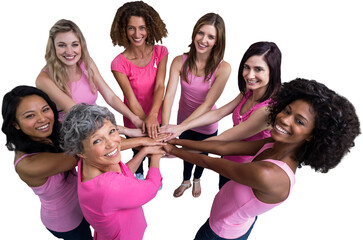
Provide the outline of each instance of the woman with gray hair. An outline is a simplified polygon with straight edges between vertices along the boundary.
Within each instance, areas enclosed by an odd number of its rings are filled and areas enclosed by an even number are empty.
[[[161,184],[162,178],[159,169],[159,163],[161,156],[164,152],[159,145],[166,145],[155,140],[143,138],[136,138],[133,142],[134,146],[138,145],[144,146],[135,157],[125,164],[121,162],[121,156],[120,152],[123,142],[128,142],[119,136],[114,116],[107,108],[99,106],[82,104],[73,106],[63,121],[62,132],[62,147],[68,154],[74,154],[80,158],[78,165],[78,195],[81,208],[86,219],[91,224],[95,231],[94,235],[96,239],[142,239],[146,226],[142,205],[154,198]],[[151,155],[150,169],[145,180],[138,180],[133,175],[142,160],[147,155]]]

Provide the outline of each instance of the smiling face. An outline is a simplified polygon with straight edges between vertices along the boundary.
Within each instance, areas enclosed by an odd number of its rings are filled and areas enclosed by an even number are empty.
[[[59,60],[68,66],[74,66],[81,58],[81,46],[80,41],[76,34],[72,31],[67,31],[69,32],[63,32],[57,33],[54,39],[54,45],[56,50],[56,54]]]
[[[141,46],[145,44],[148,35],[147,32],[146,24],[143,17],[131,16],[129,20],[128,24],[126,27],[126,32],[127,38],[128,38],[131,45],[137,46]]]
[[[114,165],[118,165],[121,160],[120,148],[121,144],[121,139],[118,133],[116,126],[109,121],[105,119],[104,121],[104,125],[93,134],[82,141],[83,149],[83,153],[78,154],[87,164],[92,166],[102,171],[106,171]]]
[[[54,115],[52,110],[46,101],[41,97],[37,95],[31,95],[23,98],[20,102],[16,110],[16,123],[14,123],[14,127],[18,130],[21,130],[33,140],[36,141],[43,141],[47,139],[52,133],[54,122]]]
[[[216,28],[212,25],[203,25],[198,31],[194,39],[194,44],[197,52],[200,53],[205,53],[209,54],[212,50],[213,48],[216,43],[217,33]]]
[[[247,89],[253,90],[262,89],[267,89],[269,83],[270,73],[269,68],[263,57],[263,56],[254,55],[247,59],[247,60],[244,65],[243,72],[242,74],[244,79],[245,80]]]
[[[307,141],[310,141],[312,137],[312,132],[314,128],[315,124],[315,114],[313,109],[311,105],[307,102],[303,100],[296,100],[285,107],[285,109],[279,113],[276,117],[274,127],[271,131],[271,135],[275,141],[286,143],[299,145],[303,144]]]

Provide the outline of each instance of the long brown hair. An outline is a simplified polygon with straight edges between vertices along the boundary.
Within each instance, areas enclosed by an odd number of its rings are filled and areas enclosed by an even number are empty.
[[[194,42],[195,37],[200,29],[204,25],[211,25],[215,27],[217,33],[216,39],[216,43],[211,52],[206,64],[205,69],[204,82],[209,80],[221,61],[223,60],[226,42],[225,37],[225,25],[223,20],[218,14],[214,13],[208,13],[203,16],[198,20],[193,29],[192,37],[192,41],[190,45],[189,44],[190,49],[188,53],[186,53],[188,57],[187,58],[184,63],[181,70],[181,75],[184,80],[188,82],[188,71],[196,70],[196,48]]]

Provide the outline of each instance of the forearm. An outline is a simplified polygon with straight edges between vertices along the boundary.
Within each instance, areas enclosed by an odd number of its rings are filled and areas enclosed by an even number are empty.
[[[154,167],[159,168],[160,166],[160,159],[162,155],[151,155],[150,160],[150,164],[149,168]]]
[[[121,150],[121,151],[124,150],[141,146],[147,141],[148,137],[135,137],[137,138],[122,139]]]
[[[147,154],[143,147],[131,160],[126,163],[126,164],[132,173],[135,173],[141,163],[143,159]]]

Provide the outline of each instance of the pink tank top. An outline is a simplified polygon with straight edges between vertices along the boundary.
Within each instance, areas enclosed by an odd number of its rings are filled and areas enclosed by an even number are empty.
[[[204,81],[204,76],[199,77],[195,76],[188,72],[188,78],[189,82],[186,82],[181,75],[180,79],[181,89],[181,94],[179,103],[179,107],[177,120],[177,124],[181,123],[186,119],[204,102],[207,95],[215,80],[215,76],[218,69],[218,67],[213,73],[211,77],[208,81]],[[193,131],[208,135],[212,134],[218,130],[218,122],[212,124],[196,128],[191,129]],[[187,55],[183,55],[183,65],[187,57]],[[216,109],[216,105],[214,105],[211,110]]]
[[[41,221],[47,228],[57,232],[66,232],[74,229],[79,226],[83,218],[83,215],[79,205],[77,191],[77,173],[74,168],[68,175],[68,176],[65,180],[65,173],[61,173],[48,177],[48,180],[42,186],[36,187],[30,187],[40,199],[41,203]],[[21,157],[14,163],[15,171],[18,163],[25,157],[37,154],[36,152],[32,154],[26,154]]]
[[[117,56],[111,63],[111,70],[123,73],[128,77],[131,87],[134,93],[146,116],[148,116],[151,110],[153,104],[154,92],[155,85],[158,68],[160,62],[168,53],[168,49],[164,46],[158,45],[154,45],[153,50],[153,55],[151,60],[148,65],[144,67],[140,67],[135,65],[126,58],[124,57],[122,53]],[[135,128],[131,121],[124,116],[124,126],[130,128]],[[159,109],[158,120],[161,124],[161,108]],[[127,106],[129,106],[129,103],[125,97],[124,101]]]
[[[82,62],[80,65],[82,72],[81,78],[77,81],[73,82],[68,82],[68,84],[71,90],[72,96],[70,96],[75,103],[78,104],[82,103],[86,103],[90,105],[96,105],[96,102],[98,95],[97,89],[93,94],[92,89],[89,80],[87,71],[84,63]],[[59,114],[59,120],[63,120],[65,114],[61,111]]]
[[[243,185],[231,180],[223,186],[214,199],[210,215],[209,223],[212,230],[219,236],[223,238],[232,239],[240,237],[246,233],[253,223],[255,219],[255,217],[281,204],[282,202],[274,204],[270,204],[262,202],[256,198],[251,187]],[[266,159],[266,161],[276,164],[287,174],[290,180],[290,193],[295,181],[295,177],[294,173],[286,163],[278,160]],[[268,143],[263,146],[255,156],[257,156],[266,149],[273,147],[273,143]],[[248,162],[252,162],[254,158],[253,156]]]
[[[234,110],[232,115],[233,125],[234,123],[233,127],[247,120],[253,112],[262,107],[268,106],[272,99],[268,99],[260,103],[259,103],[250,109],[245,113],[241,116],[240,113],[242,107],[250,96],[252,95],[252,91],[248,91],[243,97],[240,103]],[[264,130],[250,137],[240,140],[243,141],[253,141],[262,139],[270,137],[270,130]],[[245,162],[251,158],[253,156],[244,155],[240,155],[238,156],[223,156],[223,158],[236,162],[241,163]]]

